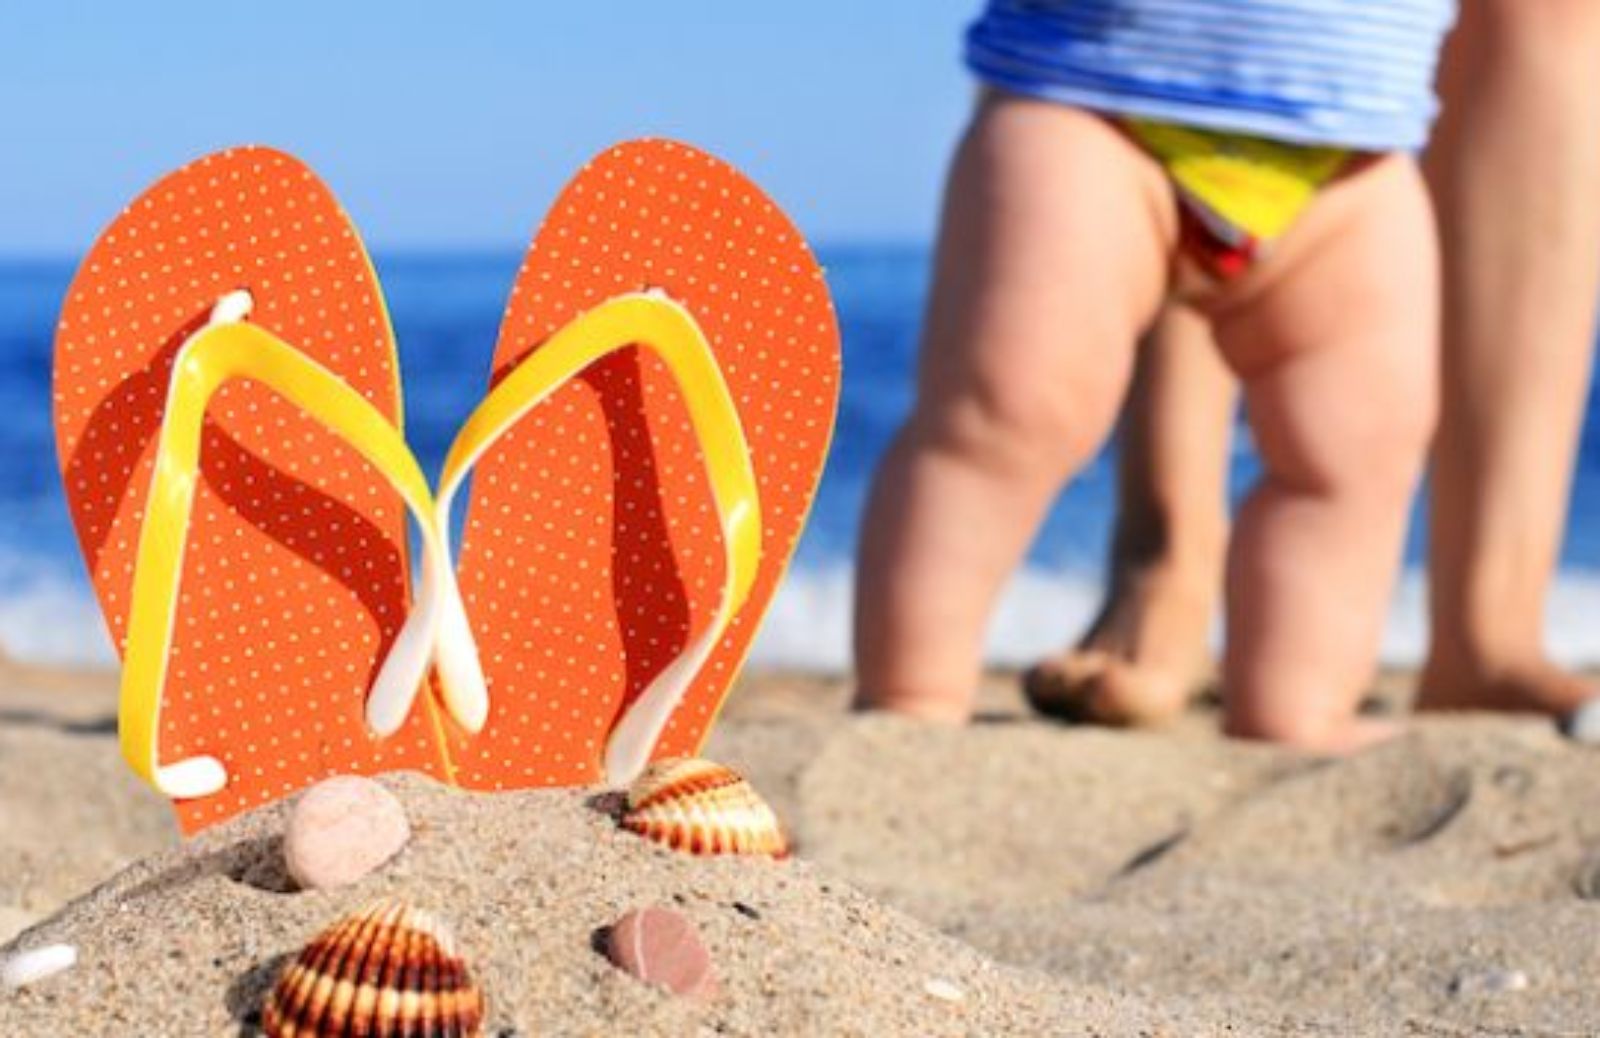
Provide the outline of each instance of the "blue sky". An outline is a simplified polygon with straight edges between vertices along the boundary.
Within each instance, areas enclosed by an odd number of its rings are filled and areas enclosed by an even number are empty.
[[[959,62],[960,32],[978,0],[818,0],[797,4],[692,1],[616,2],[357,3],[283,0],[270,4],[36,2],[5,3],[0,28],[0,254],[81,254],[104,223],[150,180],[201,153],[238,142],[267,142],[298,154],[323,173],[376,249],[519,247],[562,182],[588,155],[616,140],[644,134],[674,135],[720,153],[760,181],[815,240],[925,240],[933,227],[943,166],[973,90]]]

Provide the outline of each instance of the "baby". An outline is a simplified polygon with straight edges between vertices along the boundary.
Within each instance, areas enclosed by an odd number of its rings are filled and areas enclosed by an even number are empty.
[[[1176,297],[1207,317],[1221,352],[1240,379],[1264,473],[1239,512],[1229,553],[1224,681],[1227,732],[1331,752],[1350,751],[1390,733],[1385,723],[1357,716],[1398,567],[1407,515],[1435,419],[1437,306],[1435,236],[1427,197],[1412,152],[1422,146],[1435,108],[1432,83],[1439,47],[1455,13],[1451,0],[993,0],[968,35],[967,62],[987,86],[951,170],[913,412],[878,471],[863,531],[856,636],[861,706],[956,722],[969,716],[987,622],[1005,580],[1020,561],[1053,498],[1107,438],[1128,385],[1138,340],[1164,303]]]

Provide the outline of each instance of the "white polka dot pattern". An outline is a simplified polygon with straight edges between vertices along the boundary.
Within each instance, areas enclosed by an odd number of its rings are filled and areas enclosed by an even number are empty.
[[[485,732],[454,749],[462,785],[489,789],[596,782],[607,734],[621,711],[712,617],[724,566],[718,527],[695,437],[672,379],[656,358],[632,349],[597,365],[529,415],[485,457],[474,477],[459,570],[490,687],[491,715]],[[708,336],[730,386],[752,450],[762,505],[764,552],[760,575],[749,600],[669,724],[657,756],[693,755],[708,731],[795,546],[823,465],[832,429],[840,380],[837,326],[822,273],[797,230],[757,188],[726,164],[684,145],[659,140],[629,142],[597,156],[564,190],[538,234],[514,286],[493,364],[496,379],[573,317],[614,294],[657,287],[688,307]]]
[[[404,509],[397,495],[351,448],[264,387],[246,381],[222,389],[208,415],[160,735],[167,760],[209,753],[225,762],[231,783],[218,795],[177,804],[182,827],[191,832],[333,774],[409,768],[440,774],[444,767],[429,696],[396,737],[380,742],[365,730],[361,709],[372,675],[404,616],[408,596]],[[223,293],[247,287],[255,300],[251,318],[343,377],[398,424],[401,408],[392,334],[370,263],[348,219],[326,187],[295,159],[265,148],[241,148],[208,156],[166,177],[130,205],[97,241],[70,287],[57,337],[54,387],[58,453],[76,530],[114,640],[122,648],[135,550],[173,356]]]

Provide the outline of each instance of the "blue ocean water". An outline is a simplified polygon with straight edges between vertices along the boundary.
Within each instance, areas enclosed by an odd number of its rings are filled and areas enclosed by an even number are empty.
[[[910,378],[928,274],[929,250],[911,246],[844,246],[821,249],[843,329],[846,375],[834,449],[795,565],[757,644],[756,662],[837,670],[847,663],[851,562],[859,518],[872,469],[910,404]],[[69,262],[0,262],[0,528],[0,646],[13,655],[45,662],[109,662],[111,652],[83,572],[59,487],[50,417],[50,358],[55,317],[73,270]],[[398,337],[405,380],[408,436],[430,471],[436,472],[451,436],[480,393],[501,310],[520,257],[510,252],[467,255],[379,255],[376,261]],[[1108,450],[1058,501],[996,618],[989,645],[996,662],[1021,662],[1059,643],[1086,621],[1095,603],[1114,496],[1114,469]],[[1551,607],[1550,626],[1553,651],[1569,662],[1600,662],[1600,657],[1600,487],[1600,404],[1591,396],[1560,579]],[[1416,522],[1407,551],[1408,575],[1397,596],[1385,645],[1388,659],[1415,660],[1423,641],[1421,597],[1422,522]],[[1257,468],[1246,435],[1239,436],[1230,477],[1236,494],[1248,486]]]

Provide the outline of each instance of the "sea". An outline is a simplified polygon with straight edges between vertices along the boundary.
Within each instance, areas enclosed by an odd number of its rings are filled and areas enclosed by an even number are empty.
[[[845,377],[836,437],[808,528],[755,647],[751,665],[837,672],[848,667],[854,547],[870,475],[911,401],[911,376],[931,257],[925,245],[833,245],[820,249],[842,325]],[[59,484],[50,413],[50,361],[54,323],[73,270],[70,260],[0,260],[0,649],[14,658],[45,664],[110,666],[114,656],[79,557]],[[431,473],[436,473],[452,433],[477,400],[502,306],[521,257],[509,251],[466,254],[379,253],[375,259],[396,328],[405,383],[408,437]],[[989,634],[988,655],[996,665],[1021,665],[1065,643],[1091,619],[1099,599],[1115,490],[1114,442],[1060,497],[1003,598]],[[1600,401],[1592,389],[1560,571],[1549,606],[1548,639],[1553,656],[1567,664],[1600,664]],[[1385,636],[1384,661],[1397,665],[1415,664],[1425,647],[1424,506],[1419,502]],[[1241,427],[1231,464],[1231,488],[1236,498],[1248,488],[1259,469],[1247,433]]]

